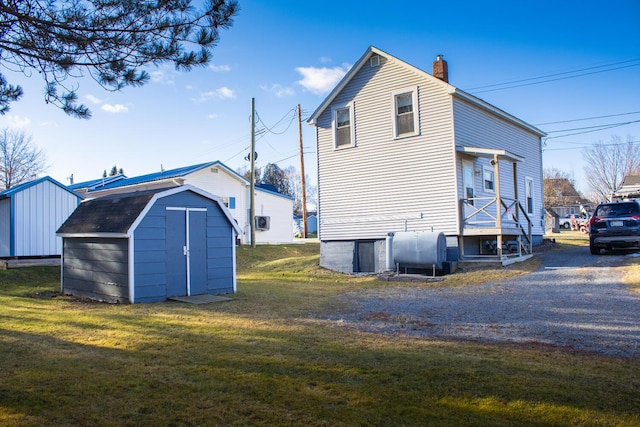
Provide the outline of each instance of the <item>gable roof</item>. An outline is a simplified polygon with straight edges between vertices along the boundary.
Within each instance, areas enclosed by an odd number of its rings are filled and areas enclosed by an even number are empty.
[[[309,124],[316,125],[319,117],[332,103],[335,99],[359,71],[367,62],[371,55],[376,54],[385,58],[395,63],[409,71],[427,79],[443,88],[450,94],[473,104],[483,110],[497,116],[529,131],[541,137],[546,136],[546,133],[527,123],[486,102],[455,87],[450,84],[431,75],[422,70],[387,53],[371,45],[360,58],[314,112],[307,121]]]
[[[37,185],[38,185],[44,182],[49,182],[54,185],[72,194],[80,199],[85,199],[82,195],[77,193],[71,189],[52,178],[47,176],[41,178],[27,182],[19,184],[1,192],[0,193],[0,199],[4,198],[8,198],[15,194]]]
[[[228,172],[232,176],[240,181],[244,184],[248,185],[249,183],[246,179],[221,162],[216,160],[216,161],[181,167],[169,170],[164,170],[152,173],[129,178],[122,175],[118,177],[109,177],[112,178],[119,178],[105,181],[104,185],[100,185],[101,180],[88,181],[88,183],[98,183],[89,189],[88,192],[105,190],[148,183],[158,181],[182,178],[188,175],[206,168],[215,166],[220,167]]]
[[[219,162],[209,162],[168,170],[161,170],[161,171],[139,176],[113,181],[99,188],[101,190],[109,189],[157,181],[176,178],[180,178],[197,171],[213,165]]]
[[[154,203],[160,198],[186,191],[192,192],[216,202],[233,228],[240,234],[241,230],[227,209],[218,197],[190,185],[186,185],[177,187],[157,189],[127,193],[114,194],[89,200],[80,204],[67,220],[61,225],[56,234],[62,237],[79,236],[88,237],[92,236],[113,237],[129,237]]]
[[[251,184],[249,181],[241,175],[218,160],[210,162],[187,166],[169,170],[165,170],[135,177],[128,178],[123,175],[109,178],[119,178],[103,183],[101,179],[90,181],[87,183],[98,183],[87,189],[87,194],[100,191],[138,185],[147,183],[181,179],[191,174],[210,167],[218,167],[223,169],[231,176],[247,187]],[[255,190],[266,193],[293,200],[293,197],[280,193],[274,188],[272,189],[260,186],[265,184],[256,184]],[[74,183],[74,188],[87,188],[85,187],[77,187]],[[177,184],[182,185],[182,181]]]

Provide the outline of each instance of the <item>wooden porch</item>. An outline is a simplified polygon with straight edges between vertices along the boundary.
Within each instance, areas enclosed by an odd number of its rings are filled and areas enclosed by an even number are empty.
[[[479,261],[507,263],[516,259],[520,261],[530,257],[533,251],[532,230],[532,223],[523,206],[518,200],[501,197],[491,198],[469,198],[460,200],[461,226],[459,238],[460,261]]]

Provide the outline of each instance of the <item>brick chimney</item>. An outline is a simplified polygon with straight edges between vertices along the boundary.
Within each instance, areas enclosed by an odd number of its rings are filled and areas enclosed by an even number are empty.
[[[447,62],[443,58],[443,54],[436,55],[436,59],[433,63],[433,76],[438,78],[448,83],[448,67]]]

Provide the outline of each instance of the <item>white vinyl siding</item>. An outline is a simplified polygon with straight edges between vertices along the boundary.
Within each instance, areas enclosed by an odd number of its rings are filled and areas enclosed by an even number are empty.
[[[526,211],[525,188],[524,176],[534,179],[533,198],[536,201],[542,200],[542,159],[540,138],[532,133],[514,124],[494,115],[481,110],[477,107],[463,100],[454,97],[453,104],[456,144],[458,146],[470,146],[506,150],[521,157],[525,160],[517,163],[517,193],[514,186],[515,182],[513,175],[513,162],[500,159],[500,187],[501,197],[512,198],[517,195],[522,206]],[[532,222],[534,235],[540,235],[544,233],[539,214],[534,208],[533,212],[528,215]],[[460,186],[459,197],[464,197],[462,188]]]
[[[185,176],[185,184],[191,184],[213,195],[222,195],[228,198],[230,212],[241,229],[243,243],[250,243],[251,239],[249,215],[250,199],[249,186],[247,182],[220,166],[214,166],[210,168],[206,168]],[[270,216],[270,227],[268,231],[256,231],[256,242],[260,244],[275,243],[289,243],[293,241],[292,223],[293,213],[293,201],[289,198],[267,192],[256,188],[255,195],[255,216]]]
[[[318,117],[317,126],[320,220],[320,239],[325,240],[382,239],[390,232],[407,230],[440,231],[449,234],[457,234],[458,223],[455,175],[455,153],[451,115],[451,97],[441,85],[425,77],[416,82],[416,75],[393,62],[381,57],[381,66],[375,67],[363,66],[333,102],[333,106],[343,106],[350,102],[357,106],[357,111],[354,131],[357,136],[357,150],[335,150],[332,121],[332,108],[328,108]],[[414,105],[423,134],[413,138],[395,139],[390,100],[395,92],[405,90],[409,87],[420,87],[419,105]]]

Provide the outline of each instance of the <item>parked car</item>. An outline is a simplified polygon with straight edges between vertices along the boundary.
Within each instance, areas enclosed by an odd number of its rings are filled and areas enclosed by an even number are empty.
[[[573,217],[577,222],[579,219],[579,215],[577,214],[566,214],[564,218],[560,218],[559,221],[559,227],[566,229],[570,229],[571,227],[571,218]]]
[[[602,203],[597,206],[590,221],[590,252],[595,255],[600,254],[602,249],[609,250],[620,248],[640,248],[640,203],[633,201]]]

